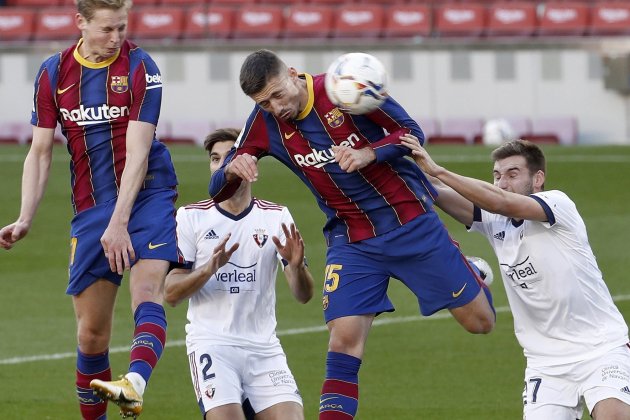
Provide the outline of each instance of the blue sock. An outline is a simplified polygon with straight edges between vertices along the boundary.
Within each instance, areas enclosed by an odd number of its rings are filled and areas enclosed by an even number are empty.
[[[358,374],[362,360],[347,354],[335,352],[328,352],[326,364],[326,379],[323,385],[321,394],[319,420],[346,419],[353,419],[358,409]]]

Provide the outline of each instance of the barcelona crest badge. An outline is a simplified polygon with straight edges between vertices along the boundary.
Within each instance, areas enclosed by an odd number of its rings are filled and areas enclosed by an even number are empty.
[[[127,91],[129,86],[128,83],[128,76],[111,76],[111,90],[115,93],[123,93]]]
[[[344,121],[344,116],[343,114],[339,109],[335,107],[329,112],[325,114],[325,118],[327,119],[327,122],[331,128],[336,128],[342,125]]]

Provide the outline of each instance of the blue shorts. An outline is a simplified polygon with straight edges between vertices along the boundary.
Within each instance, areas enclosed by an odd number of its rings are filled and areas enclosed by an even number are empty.
[[[131,262],[132,266],[138,259],[151,259],[180,262],[176,238],[175,201],[177,197],[177,190],[168,188],[154,188],[140,191],[131,212],[128,230],[137,259]],[[83,211],[76,215],[71,222],[71,234],[69,272],[69,283],[66,294],[77,295],[99,279],[104,278],[117,285],[121,284],[122,276],[111,271],[100,240],[108,225],[116,203],[116,198]]]
[[[385,234],[358,242],[331,246],[328,250],[323,295],[324,318],[326,322],[341,317],[394,311],[394,307],[387,295],[389,278],[393,277],[403,282],[417,297],[422,315],[428,316],[442,309],[460,307],[472,301],[481,290],[480,279],[461,252],[457,243],[452,240],[443,224],[435,212],[431,211]]]

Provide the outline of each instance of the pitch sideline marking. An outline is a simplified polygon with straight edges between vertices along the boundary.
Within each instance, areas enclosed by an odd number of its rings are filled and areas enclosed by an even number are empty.
[[[77,352],[61,353],[38,355],[0,359],[0,365],[12,365],[33,362],[55,360],[75,358]],[[373,326],[377,326],[418,321],[427,321],[451,318],[450,312],[442,312],[428,317],[418,315],[377,319],[373,322]],[[285,336],[324,332],[328,330],[325,325],[318,326],[281,330],[277,331],[277,335],[281,336]],[[110,354],[116,353],[129,352],[129,346],[120,346],[108,349]],[[166,343],[166,347],[178,347],[185,346],[185,340],[174,340]],[[626,301],[630,300],[630,295],[618,295],[613,297],[613,301]],[[497,313],[509,312],[509,307],[507,306],[495,308]]]

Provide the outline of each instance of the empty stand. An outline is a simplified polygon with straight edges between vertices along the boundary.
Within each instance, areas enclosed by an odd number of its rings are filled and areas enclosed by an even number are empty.
[[[237,10],[233,36],[236,38],[245,38],[268,39],[278,38],[283,30],[283,7],[275,5],[252,5]]]
[[[428,37],[431,33],[432,27],[431,10],[430,6],[422,4],[404,4],[398,5],[394,4],[386,8],[385,13],[385,19],[383,35],[387,37]]]
[[[440,126],[438,120],[434,118],[415,118],[424,134],[425,139],[425,143],[429,138],[439,136],[440,134]]]
[[[172,137],[171,134],[172,132],[171,123],[167,121],[164,121],[160,120],[157,125],[156,128],[155,135],[158,140],[162,141],[162,139],[169,139]]]
[[[246,5],[248,6],[256,2],[256,0],[208,0],[209,4],[212,5],[226,5],[239,7],[240,6]]]
[[[22,7],[51,7],[60,5],[59,0],[50,0],[52,1],[44,0],[7,0],[6,2],[7,6]]]
[[[292,6],[287,9],[284,35],[287,38],[310,38],[314,37],[321,38],[326,38],[332,33],[333,27],[333,8],[325,6],[308,4],[296,5]]]
[[[184,10],[179,7],[174,7],[149,8],[140,8],[132,10],[133,28],[133,34],[134,38],[143,39],[177,39],[181,37],[184,24]]]
[[[578,130],[576,117],[545,117],[543,118],[536,118],[532,120],[532,134],[527,138],[530,140],[535,142],[558,143],[565,145],[574,145],[577,141],[577,132]]]
[[[199,6],[188,9],[184,19],[184,28],[183,32],[185,38],[204,38],[208,37],[215,38],[227,38],[231,37],[234,27],[234,23],[236,10],[232,7],[226,6],[212,6],[207,7],[203,6]]]
[[[615,1],[604,1],[593,4],[591,12],[591,20],[588,33],[595,35],[613,35],[630,34],[630,2]]]
[[[442,121],[440,134],[432,137],[428,140],[430,144],[469,144],[480,143],[483,129],[483,120],[480,118],[447,118]]]
[[[25,144],[32,136],[32,127],[29,123],[23,122],[4,122],[0,121],[0,144]]]
[[[587,29],[589,13],[589,6],[585,3],[574,2],[568,1],[564,2],[560,1],[549,1],[544,4],[543,14],[540,19],[538,33],[541,35],[584,35]]]
[[[534,34],[537,26],[537,17],[536,10],[537,4],[533,2],[517,1],[513,2],[505,1],[500,1],[489,6],[488,14],[487,35],[494,36],[530,36]]]
[[[529,117],[521,116],[509,116],[504,118],[507,122],[511,128],[516,138],[524,138],[528,136],[532,133],[532,122]]]
[[[30,39],[34,28],[35,16],[35,10],[24,8],[0,8],[0,40],[17,41],[26,41]]]
[[[171,131],[170,137],[162,139],[163,142],[167,142],[181,144],[197,144],[202,145],[206,136],[211,133],[214,128],[213,124],[206,120],[190,120],[188,121],[182,120],[174,121],[170,124]]]
[[[34,38],[40,40],[61,39],[76,39],[80,38],[80,32],[75,23],[76,8],[64,8],[56,7],[42,9],[37,16],[35,26]]]
[[[479,3],[440,3],[436,10],[435,27],[437,34],[441,36],[463,36],[476,37],[482,35],[484,31],[486,22],[486,10],[485,6]]]
[[[336,18],[334,24],[333,36],[344,38],[370,38],[379,37],[383,31],[384,21],[384,11],[382,6],[373,4],[352,4],[345,5],[336,11]]]

